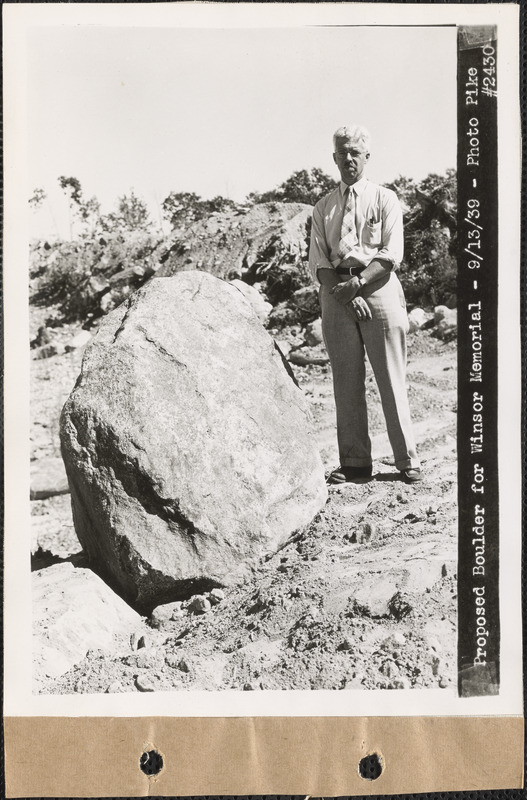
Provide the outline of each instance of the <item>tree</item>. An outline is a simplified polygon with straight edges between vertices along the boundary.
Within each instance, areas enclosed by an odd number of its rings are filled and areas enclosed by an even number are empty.
[[[295,172],[279,187],[285,202],[298,202],[313,205],[323,196],[335,188],[338,183],[320,168],[313,168],[310,170],[302,170]]]
[[[200,206],[201,200],[200,196],[192,192],[172,192],[162,201],[163,217],[168,220],[173,229],[179,228],[191,224],[201,217],[200,212]]]
[[[219,195],[210,200],[203,200],[198,194],[191,192],[172,192],[162,201],[163,216],[171,225],[172,229],[177,229],[184,228],[203,218],[210,216],[210,214],[236,208],[236,204],[231,199],[220,196]]]
[[[411,304],[430,305],[441,303],[452,305],[456,296],[457,267],[455,254],[456,248],[456,171],[448,168],[446,175],[430,174],[419,183],[401,176],[389,186],[397,192],[406,207],[405,220],[405,256],[401,267],[407,299]]]
[[[408,210],[415,205],[417,184],[414,179],[399,175],[393,182],[385,184],[387,185],[385,186],[395,192],[404,210]]]
[[[58,180],[61,187],[70,200],[70,204],[74,203],[78,205],[82,202],[82,192],[81,185],[78,179],[71,177],[60,176]]]
[[[73,238],[73,218],[77,218],[83,228],[82,235],[86,236],[95,233],[97,227],[100,220],[100,205],[96,197],[94,196],[87,200],[84,199],[81,185],[79,180],[74,177],[59,176],[58,180],[60,185],[69,200],[70,216],[70,238]]]
[[[127,232],[136,232],[138,231],[145,232],[151,229],[152,224],[146,203],[134,193],[133,188],[128,195],[124,195],[118,198],[117,208],[117,212],[112,212],[105,216],[101,220],[101,225],[104,231],[111,232],[117,229]]]
[[[316,167],[308,170],[303,169],[295,172],[275,189],[262,193],[253,192],[247,198],[250,203],[277,202],[303,203],[313,205],[322,197],[336,187],[337,182],[321,169]]]
[[[32,195],[29,199],[29,204],[31,208],[35,211],[39,210],[43,206],[44,201],[47,197],[45,190],[41,188],[35,188]]]

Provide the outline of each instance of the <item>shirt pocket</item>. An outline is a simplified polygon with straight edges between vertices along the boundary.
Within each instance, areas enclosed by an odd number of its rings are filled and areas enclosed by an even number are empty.
[[[363,236],[364,234],[364,240],[367,245],[371,247],[379,247],[382,243],[382,221],[367,221],[364,227]]]

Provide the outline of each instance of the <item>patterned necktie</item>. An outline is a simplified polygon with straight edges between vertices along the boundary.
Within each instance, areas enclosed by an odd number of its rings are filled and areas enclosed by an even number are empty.
[[[340,258],[345,259],[353,249],[358,242],[355,219],[356,208],[355,193],[353,188],[349,187],[347,191],[347,196],[342,223],[340,239],[338,250],[338,254]]]

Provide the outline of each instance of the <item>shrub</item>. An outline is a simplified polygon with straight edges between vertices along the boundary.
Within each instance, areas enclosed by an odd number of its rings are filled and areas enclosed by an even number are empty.
[[[313,205],[326,194],[337,186],[337,182],[319,168],[314,168],[307,170],[300,170],[295,172],[276,189],[262,193],[251,193],[247,198],[250,203],[260,203],[272,201],[302,203]]]
[[[118,233],[92,239],[83,239],[70,242],[57,242],[47,247],[37,246],[32,248],[30,273],[32,280],[30,303],[41,306],[57,305],[60,318],[65,322],[79,321],[84,322],[95,319],[116,306],[132,291],[140,287],[158,268],[157,248],[160,238],[145,232],[126,235]]]

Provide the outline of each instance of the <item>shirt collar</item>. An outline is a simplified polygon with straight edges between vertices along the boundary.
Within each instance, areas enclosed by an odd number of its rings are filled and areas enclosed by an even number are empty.
[[[356,195],[360,196],[364,190],[369,180],[364,176],[350,187],[348,185],[341,181],[339,185],[340,193],[343,198],[348,188],[352,188],[355,192]]]

